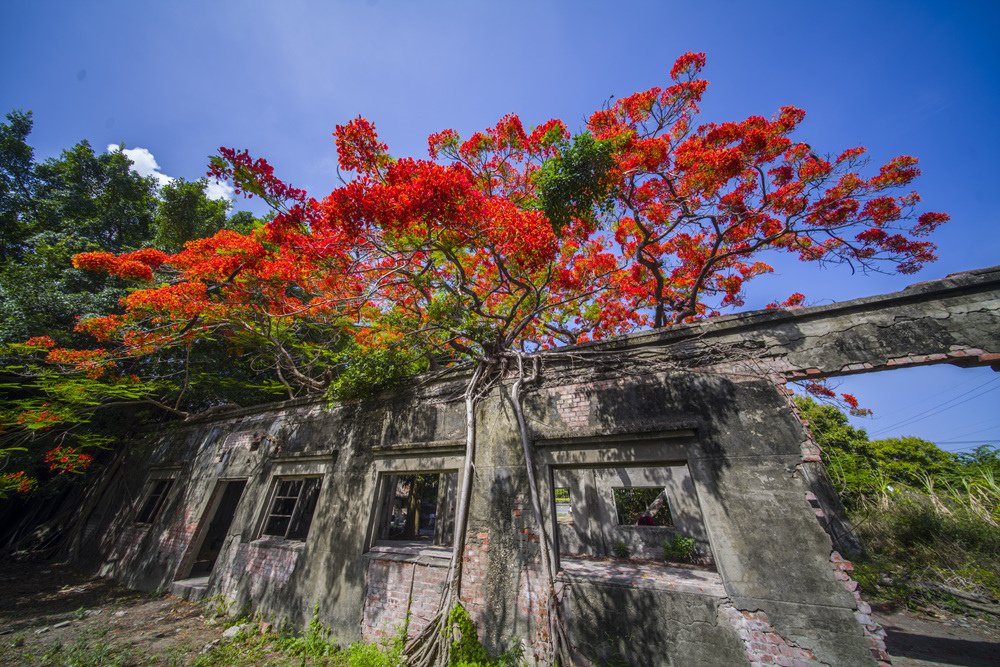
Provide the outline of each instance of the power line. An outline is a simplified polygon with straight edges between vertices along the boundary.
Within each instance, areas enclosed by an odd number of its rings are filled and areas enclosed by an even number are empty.
[[[932,443],[936,445],[947,444],[972,444],[976,445],[981,444],[987,444],[1000,443],[1000,438],[986,438],[988,439],[970,440],[955,440],[935,441]]]
[[[924,409],[924,405],[937,401],[940,395],[946,395],[957,389],[961,390],[980,380],[981,376],[977,373],[968,373],[969,377],[963,379],[953,383],[934,394],[920,398],[904,406],[884,411],[879,410],[879,419],[898,419],[898,415],[904,415],[915,409]],[[894,371],[892,375],[902,374],[915,369],[904,369],[899,371]],[[903,417],[904,420],[910,417]],[[977,389],[974,386],[972,390]]]
[[[994,383],[1000,380],[1000,375],[948,400],[943,403],[936,409],[921,415],[919,413],[907,418],[874,431],[872,435],[877,435],[901,426],[906,426],[918,422],[967,402],[992,391],[1000,387],[993,387],[963,400],[959,401],[957,400],[986,386]]]
[[[949,437],[963,437],[967,434],[969,435],[993,428],[1000,427],[1000,415],[996,414],[991,414],[980,419],[972,419],[964,422],[964,426],[972,429],[964,434],[954,434]],[[982,428],[985,425],[989,425]]]
[[[976,429],[953,435],[954,438],[963,438],[969,436],[975,435],[987,431],[991,431],[997,428],[995,424],[984,428]],[[991,422],[994,418],[990,418]]]

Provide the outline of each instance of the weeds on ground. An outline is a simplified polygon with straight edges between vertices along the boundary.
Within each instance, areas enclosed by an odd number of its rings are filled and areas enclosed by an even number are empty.
[[[261,631],[256,621],[246,623],[248,628],[231,639],[221,642],[196,659],[194,667],[220,667],[260,665],[317,665],[343,667],[397,667],[403,663],[401,658],[405,637],[400,636],[383,645],[357,642],[342,649],[336,642],[330,629],[320,622],[317,609],[304,632],[300,634],[284,631]]]
[[[299,634],[277,631],[260,632],[257,622],[247,623],[247,629],[230,640],[221,642],[199,657],[194,663],[195,667],[209,667],[263,665],[319,665],[335,667],[400,667],[403,663],[403,652],[406,641],[406,626],[383,644],[356,642],[342,648],[337,644],[330,630],[319,621],[317,609],[305,632]],[[473,620],[461,605],[455,605],[449,617],[449,625],[453,634],[451,667],[516,667],[522,663],[519,647],[492,660],[479,640]]]
[[[865,500],[851,515],[865,552],[854,556],[855,577],[867,593],[878,599],[912,608],[937,605],[959,612],[964,611],[969,601],[988,603],[1000,600],[1000,526],[994,517],[1000,504],[1000,490],[991,498],[980,488],[971,493],[955,487],[943,488],[931,484],[921,492],[905,488],[889,488],[877,498]]]
[[[855,566],[854,575],[870,598],[913,608],[939,606],[964,613],[978,609],[984,613],[1000,612],[1000,522],[1000,448],[984,445],[962,453],[945,452],[931,442],[914,437],[871,440],[865,431],[851,426],[847,415],[836,408],[800,396],[794,400],[822,451],[828,472],[847,510],[865,550],[859,554],[850,554]]]
[[[129,649],[112,646],[105,638],[109,630],[105,629],[101,631],[85,632],[73,641],[67,644],[57,641],[52,643],[47,651],[39,656],[25,655],[26,663],[43,666],[56,665],[63,667],[119,667],[129,664],[135,664],[136,660]]]

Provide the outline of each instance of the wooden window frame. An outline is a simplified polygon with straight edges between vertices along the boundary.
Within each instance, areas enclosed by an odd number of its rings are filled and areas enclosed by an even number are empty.
[[[137,505],[134,517],[134,523],[141,526],[151,526],[161,514],[169,499],[176,483],[176,478],[172,476],[151,476],[145,484],[141,500]],[[166,486],[153,503],[149,511],[145,511],[150,500],[158,486],[165,483]],[[144,518],[145,513],[149,516]]]
[[[276,539],[291,542],[305,542],[308,538],[312,523],[314,519],[319,497],[322,491],[324,474],[277,475],[273,478],[264,512],[263,512],[257,537],[261,539]],[[303,537],[287,537],[301,514],[303,493],[306,488],[306,481],[315,480],[318,485],[316,491],[316,500],[313,505]],[[283,534],[268,533],[267,528],[273,516],[287,517],[288,521]],[[275,515],[274,510],[277,500],[296,498],[291,514]],[[278,496],[282,483],[302,482],[297,495],[293,496]]]

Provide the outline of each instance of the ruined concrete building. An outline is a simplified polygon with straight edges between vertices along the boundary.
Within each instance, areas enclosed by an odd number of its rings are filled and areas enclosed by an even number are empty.
[[[1000,368],[1000,266],[956,275],[894,293],[821,307],[753,312],[571,348],[574,355],[546,362],[541,382],[525,397],[547,524],[557,543],[556,565],[571,642],[582,664],[681,665],[795,664],[866,665],[887,661],[881,632],[850,576],[851,566],[842,556],[852,539],[811,438],[790,403],[786,382],[934,363]],[[278,620],[301,624],[315,613],[341,640],[374,639],[397,631],[409,612],[414,633],[436,609],[454,534],[455,489],[461,485],[465,425],[459,380],[418,383],[405,392],[330,407],[318,402],[292,402],[239,410],[154,433],[132,449],[87,527],[88,558],[102,573],[136,588],[170,590],[191,597],[219,595]],[[546,627],[539,619],[542,584],[537,529],[528,505],[526,473],[508,387],[500,387],[481,403],[462,595],[489,649],[521,644],[529,661]],[[677,534],[694,540],[687,565],[664,562],[663,543]],[[674,540],[681,552],[692,543]]]

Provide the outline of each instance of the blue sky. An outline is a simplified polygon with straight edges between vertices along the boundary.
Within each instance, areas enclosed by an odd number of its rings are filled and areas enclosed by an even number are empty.
[[[560,116],[574,129],[605,100],[662,83],[676,55],[692,50],[708,53],[705,120],[739,119],[751,114],[771,115],[782,104],[795,104],[809,113],[799,135],[821,153],[864,144],[878,161],[903,153],[920,157],[924,174],[917,184],[928,209],[949,212],[954,219],[936,235],[942,259],[915,276],[851,276],[848,270],[780,261],[777,272],[748,288],[749,308],[800,290],[815,304],[888,291],[964,269],[1000,264],[995,163],[1000,150],[997,110],[1000,106],[1000,3],[992,2],[610,2],[432,2],[377,0],[342,2],[96,2],[6,1],[0,8],[5,37],[1,43],[0,110],[31,109],[35,114],[34,144],[39,157],[47,157],[85,137],[96,147],[118,144],[146,149],[167,176],[197,178],[204,174],[207,157],[221,145],[247,148],[270,159],[283,177],[318,194],[334,186],[333,126],[361,114],[374,121],[393,154],[424,154],[427,134],[450,126],[467,135],[514,111],[530,124]],[[881,435],[916,434],[960,448],[964,432],[980,430],[967,438],[1000,438],[1000,381],[972,389],[999,376],[994,373],[942,367],[843,379],[841,389],[854,392],[879,415],[862,424]],[[955,407],[929,416],[942,402],[956,397]]]

